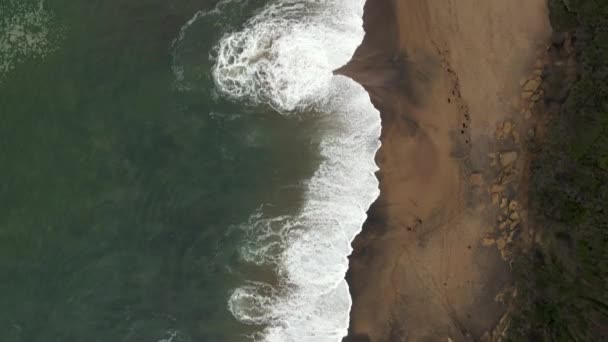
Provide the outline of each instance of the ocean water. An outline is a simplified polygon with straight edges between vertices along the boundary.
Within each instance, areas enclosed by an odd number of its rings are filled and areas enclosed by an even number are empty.
[[[346,333],[351,302],[345,278],[352,240],[360,230],[368,208],[378,194],[374,156],[379,147],[380,119],[363,88],[351,80],[331,73],[348,61],[364,36],[361,22],[364,0],[209,0],[189,1],[139,0],[127,1],[0,0],[0,239],[0,341],[339,341]]]

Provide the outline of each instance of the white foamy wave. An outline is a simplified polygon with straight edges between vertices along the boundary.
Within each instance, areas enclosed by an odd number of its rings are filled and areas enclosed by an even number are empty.
[[[293,115],[312,110],[327,114],[320,119],[325,123],[320,147],[323,160],[311,179],[306,183],[304,204],[298,212],[288,216],[266,217],[263,209],[253,214],[248,224],[250,241],[243,247],[242,255],[247,261],[275,267],[279,278],[277,286],[252,281],[235,290],[229,301],[229,309],[242,323],[266,326],[259,338],[265,341],[339,341],[347,332],[351,300],[345,280],[352,240],[360,231],[370,205],[379,194],[374,157],[380,145],[380,118],[362,87],[348,78],[333,75],[332,71],[348,62],[364,35],[362,24],[363,0],[284,0],[272,2],[245,24],[243,30],[223,36],[217,47],[217,62],[213,71],[214,80],[220,93],[237,100],[270,105],[280,113]]]
[[[305,110],[315,106],[328,97],[333,79],[332,71],[347,62],[360,42],[363,32],[361,26],[361,9],[354,10],[340,1],[309,0],[309,1],[286,0],[271,4],[258,15],[250,20],[243,30],[224,36],[218,47],[217,62],[213,72],[216,83],[221,92],[233,98],[247,100],[257,103],[267,103],[282,111]]]
[[[14,69],[24,60],[28,58],[43,58],[49,53],[56,49],[56,43],[59,38],[59,30],[53,26],[53,14],[44,8],[44,3],[42,0],[35,4],[24,1],[9,0],[0,4],[0,84],[3,76]]]

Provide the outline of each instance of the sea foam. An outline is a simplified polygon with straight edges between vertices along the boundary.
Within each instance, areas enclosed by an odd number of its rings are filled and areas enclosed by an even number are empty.
[[[61,30],[53,23],[54,18],[52,13],[44,8],[44,1],[40,0],[36,5],[30,2],[15,0],[7,0],[0,3],[0,83],[2,83],[3,76],[13,70],[26,59],[42,59],[57,48],[57,44],[61,37]]]
[[[344,276],[347,270],[352,239],[359,233],[369,207],[379,194],[374,157],[380,146],[379,140],[381,125],[379,114],[372,105],[368,95],[360,85],[345,77],[334,75],[332,71],[347,63],[363,38],[362,19],[364,0],[282,0],[270,2],[238,31],[226,34],[217,44],[217,60],[212,73],[219,93],[236,100],[269,105],[282,115],[300,115],[307,112],[325,113],[328,129],[324,130],[320,148],[323,161],[305,187],[304,204],[296,214],[267,218],[262,208],[252,216],[247,224],[251,240],[243,248],[242,255],[247,261],[275,267],[279,280],[278,286],[251,281],[233,291],[228,304],[230,311],[242,323],[266,326],[256,339],[266,341],[339,341],[347,333],[351,300]]]

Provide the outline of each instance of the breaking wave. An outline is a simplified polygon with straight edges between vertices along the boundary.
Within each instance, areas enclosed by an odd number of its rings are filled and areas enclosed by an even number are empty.
[[[362,19],[364,0],[271,0],[264,8],[246,22],[242,28],[224,35],[217,44],[213,79],[220,94],[238,101],[259,105],[269,105],[282,115],[303,115],[313,112],[322,117],[324,128],[320,146],[322,161],[313,176],[305,185],[304,203],[297,213],[281,216],[271,216],[261,208],[252,215],[246,225],[249,239],[242,249],[242,257],[250,262],[275,268],[279,284],[249,282],[234,290],[228,302],[229,309],[240,322],[266,327],[255,339],[266,341],[339,341],[347,333],[351,300],[345,279],[352,240],[360,231],[369,207],[379,194],[374,157],[380,146],[379,140],[381,128],[380,116],[363,87],[348,78],[332,74],[334,70],[347,63],[363,39]],[[180,78],[179,69],[175,77]]]

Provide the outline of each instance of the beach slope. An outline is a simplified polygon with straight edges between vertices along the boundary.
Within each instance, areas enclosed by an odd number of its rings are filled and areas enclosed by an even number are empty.
[[[377,156],[381,194],[371,209],[362,233],[355,239],[347,278],[353,298],[350,331],[347,341],[449,341],[488,340],[506,311],[506,305],[501,299],[511,283],[510,268],[500,245],[506,241],[490,239],[496,232],[497,213],[503,206],[492,201],[505,201],[522,180],[521,174],[513,176],[509,187],[493,190],[497,177],[503,177],[508,164],[523,162],[522,153],[518,148],[518,137],[502,141],[496,141],[496,127],[521,112],[521,79],[528,76],[551,35],[545,0],[369,0],[365,8],[364,23],[366,37],[349,64],[336,71],[357,81],[367,89],[375,106],[380,110],[383,124],[382,147]],[[496,165],[495,154],[507,156]]]

